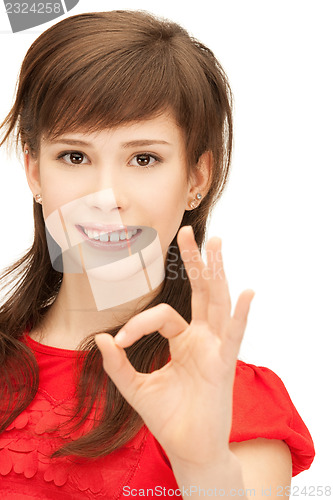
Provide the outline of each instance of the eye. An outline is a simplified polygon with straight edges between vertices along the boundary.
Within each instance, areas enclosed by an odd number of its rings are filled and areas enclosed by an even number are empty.
[[[58,155],[57,159],[64,159],[66,164],[73,165],[79,165],[83,163],[83,159],[87,157],[82,153],[78,151],[64,151]]]
[[[134,162],[138,165],[134,165],[138,168],[142,168],[146,167],[146,170],[157,162],[161,162],[160,158],[154,155],[147,153],[141,153],[136,155],[135,155],[133,159],[131,160],[130,165],[133,165],[133,161]],[[153,162],[150,161],[153,160]]]

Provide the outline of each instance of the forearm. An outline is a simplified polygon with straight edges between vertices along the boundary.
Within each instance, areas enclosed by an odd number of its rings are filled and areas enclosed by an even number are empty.
[[[189,497],[192,499],[202,498],[206,496],[219,497],[227,497],[242,498],[242,500],[247,500],[244,488],[241,466],[235,455],[230,452],[229,456],[209,466],[199,465],[186,465],[174,460],[170,460],[174,474],[183,498]]]

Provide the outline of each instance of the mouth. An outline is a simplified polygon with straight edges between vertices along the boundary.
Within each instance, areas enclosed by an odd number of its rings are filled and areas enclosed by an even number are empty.
[[[75,225],[75,226],[88,244],[96,248],[105,249],[117,249],[128,248],[139,236],[142,232],[142,228],[131,226],[123,226],[116,228],[116,226],[103,226],[95,224],[97,225]]]

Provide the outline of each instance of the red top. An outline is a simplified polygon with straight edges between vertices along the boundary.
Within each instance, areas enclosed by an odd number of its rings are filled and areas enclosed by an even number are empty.
[[[166,454],[145,425],[126,446],[107,456],[99,458],[95,461],[73,457],[64,457],[51,461],[48,456],[61,442],[61,433],[49,434],[47,427],[66,420],[66,409],[73,405],[75,351],[46,346],[37,342],[26,335],[22,340],[34,350],[40,372],[40,382],[38,391],[33,401],[0,436],[0,500],[55,499],[68,500],[85,499],[114,499],[131,497],[131,493],[140,497],[140,490],[144,490],[145,496],[174,498],[181,495]],[[247,440],[259,437],[284,440],[290,448],[293,466],[292,472],[293,476],[309,468],[314,458],[314,446],[309,432],[293,404],[281,379],[267,367],[260,367],[237,360],[233,400],[233,418],[230,442]],[[87,432],[93,420],[87,418],[86,427],[72,435],[73,439]]]

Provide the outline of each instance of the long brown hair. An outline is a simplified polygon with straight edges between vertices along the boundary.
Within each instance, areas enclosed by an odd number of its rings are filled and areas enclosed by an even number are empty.
[[[42,134],[52,138],[66,131],[98,131],[121,124],[150,118],[170,108],[185,134],[188,176],[193,172],[201,155],[208,150],[213,154],[213,171],[209,191],[197,208],[185,212],[180,226],[191,225],[200,250],[204,242],[208,216],[221,195],[228,178],[233,140],[232,115],[232,93],[224,71],[212,52],[177,24],[142,11],[119,11],[87,13],[66,18],[41,34],[29,48],[21,67],[14,105],[0,127],[4,132],[0,146],[13,137],[18,151],[26,142],[32,155],[38,158]],[[0,410],[0,432],[4,431],[11,423],[34,399],[39,385],[38,365],[31,350],[20,339],[26,326],[37,328],[59,292],[63,274],[52,267],[47,247],[42,207],[34,200],[34,242],[25,255],[2,272],[0,284],[13,284],[0,308],[0,401],[9,403]],[[103,369],[101,355],[94,341],[95,332],[83,340],[78,349],[76,396],[76,410],[65,425],[72,426],[68,433],[80,428],[95,404],[102,408],[98,423],[89,433],[75,440],[69,440],[51,456],[72,455],[94,458],[109,454],[131,439],[143,424],[142,419],[124,399]],[[165,278],[161,291],[144,309],[167,302],[190,323],[191,319],[191,286],[184,271],[175,235],[167,256]],[[129,360],[138,371],[147,373],[164,365],[169,357],[168,341],[157,332],[142,338],[126,350]],[[114,336],[121,327],[103,330]]]

